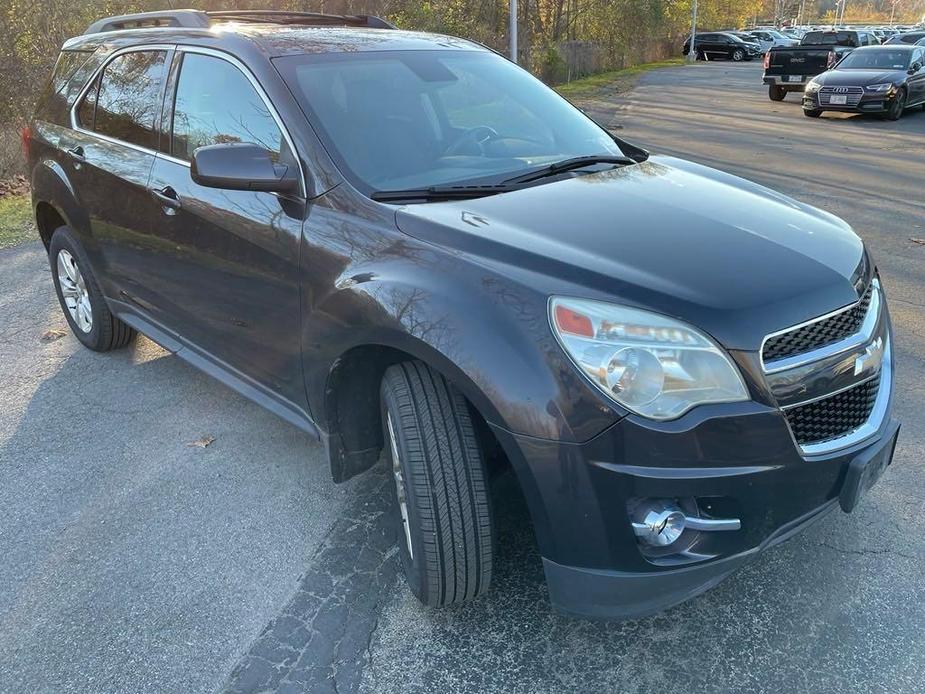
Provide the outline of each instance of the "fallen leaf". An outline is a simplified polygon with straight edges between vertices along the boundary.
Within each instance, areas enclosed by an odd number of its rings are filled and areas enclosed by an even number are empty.
[[[206,435],[201,438],[191,442],[187,443],[187,446],[192,447],[206,448],[212,444],[215,440],[213,436]]]
[[[925,245],[925,239],[918,238],[914,237],[910,237],[909,240],[914,243],[922,245]]]
[[[45,343],[53,342],[58,340],[65,336],[68,333],[66,331],[58,329],[51,329],[46,331],[41,335],[40,340]]]

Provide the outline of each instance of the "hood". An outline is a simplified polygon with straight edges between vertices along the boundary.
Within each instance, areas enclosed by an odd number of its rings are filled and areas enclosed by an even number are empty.
[[[399,209],[395,218],[400,229],[411,236],[452,249],[482,263],[498,263],[543,294],[566,293],[634,305],[676,317],[706,330],[730,349],[757,349],[764,335],[817,316],[857,300],[870,272],[861,240],[839,219],[740,178],[675,158],[655,157],[644,163],[540,185],[508,193],[471,200],[410,205]]]
[[[842,70],[834,69],[819,75],[816,79],[817,83],[826,86],[862,86],[892,82],[901,82],[905,80],[906,70],[883,70],[879,69],[873,70],[847,69]]]

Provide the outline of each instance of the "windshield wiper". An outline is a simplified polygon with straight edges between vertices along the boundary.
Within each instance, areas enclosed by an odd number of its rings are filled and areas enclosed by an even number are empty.
[[[630,165],[638,163],[636,159],[625,156],[613,155],[587,155],[563,160],[493,184],[482,184],[447,186],[433,186],[415,189],[375,191],[369,195],[374,200],[381,202],[410,202],[417,201],[428,202],[473,199],[511,191],[524,184],[550,176],[596,164]]]
[[[634,159],[626,156],[612,155],[587,155],[566,159],[505,180],[501,185],[515,185],[529,182],[591,165],[598,164],[632,165],[638,162]]]
[[[394,190],[375,191],[369,196],[374,200],[387,203],[396,202],[421,201],[426,202],[461,200],[484,197],[510,191],[513,188],[506,183],[497,184],[462,186],[433,186],[416,189]]]

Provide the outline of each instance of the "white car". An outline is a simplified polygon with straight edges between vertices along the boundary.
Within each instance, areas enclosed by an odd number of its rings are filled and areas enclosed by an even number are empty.
[[[760,29],[747,32],[761,45],[762,50],[766,52],[773,47],[787,47],[799,44],[799,40],[787,36],[775,30]]]

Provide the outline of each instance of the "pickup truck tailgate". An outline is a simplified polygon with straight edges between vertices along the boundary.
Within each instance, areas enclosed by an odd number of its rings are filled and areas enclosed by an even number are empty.
[[[823,72],[827,69],[831,49],[827,47],[796,47],[772,49],[769,53],[768,66],[764,73],[769,76],[780,75],[799,75],[814,76]]]

